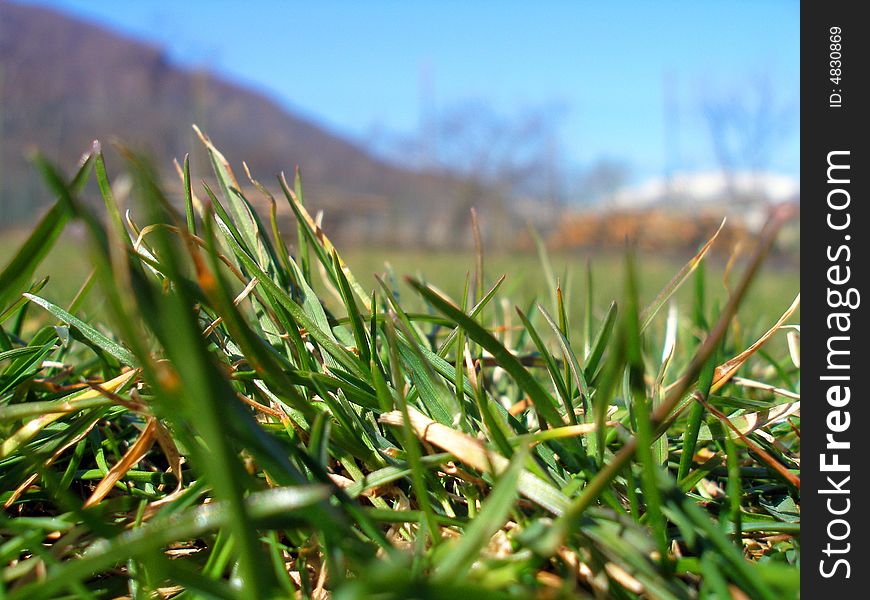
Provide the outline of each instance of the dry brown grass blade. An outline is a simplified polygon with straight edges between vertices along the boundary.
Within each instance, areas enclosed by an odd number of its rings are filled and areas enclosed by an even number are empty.
[[[210,138],[201,131],[198,126],[194,124],[192,127],[201,141],[221,164],[221,165],[226,171],[236,189],[241,189],[229,163],[223,155],[217,149],[211,141]]]
[[[718,366],[717,366],[711,388],[711,393],[714,393],[723,387],[736,373],[743,364],[762,346],[781,328],[787,319],[791,317],[800,305],[800,295],[799,293],[791,305],[771,328],[754,343],[744,351]],[[684,384],[683,377],[667,387],[665,392],[669,393],[676,388]]]
[[[732,383],[739,386],[762,390],[796,401],[800,401],[800,394],[786,389],[777,387],[772,385],[741,377],[732,377]]]
[[[145,415],[150,415],[150,409],[141,401],[135,388],[131,390],[130,399],[126,399],[113,391],[116,387],[112,389],[107,389],[104,384],[89,381],[86,385],[93,390],[97,392],[102,396],[131,411]]]
[[[89,425],[77,435],[63,445],[50,457],[44,463],[43,468],[47,468],[57,460],[66,450],[75,445],[85,437],[86,437],[93,428],[99,421],[99,419],[93,419]],[[20,497],[37,479],[40,473],[34,473],[18,486],[4,503],[3,508],[7,509],[13,505]]]
[[[169,463],[171,471],[178,481],[178,489],[182,488],[182,473],[181,469],[182,459],[181,454],[176,445],[170,432],[165,426],[158,422],[157,425],[157,441]]]
[[[106,395],[105,392],[113,392],[123,386],[139,373],[135,370],[130,370],[109,381],[102,383],[98,389],[93,388],[73,394],[75,397],[63,402],[59,402],[53,409],[53,412],[44,414],[27,422],[0,445],[0,458],[4,458],[38,433],[48,425],[69,413],[80,410],[83,401]]]
[[[144,458],[157,439],[157,418],[151,417],[141,435],[122,457],[120,461],[113,466],[97,486],[92,494],[84,504],[82,508],[87,508],[98,504],[109,492],[116,483],[131,469]]]
[[[413,431],[420,440],[449,452],[459,460],[479,471],[499,475],[509,466],[510,461],[502,455],[487,449],[479,440],[434,421],[410,406],[408,412]],[[557,489],[528,470],[524,470],[520,473],[518,489],[519,493],[540,506],[557,515],[561,514],[568,505],[569,499]],[[392,411],[381,415],[378,421],[394,426],[403,426],[402,411]]]
[[[275,202],[273,195],[269,191],[263,184],[253,177],[247,163],[243,161],[242,165],[246,176],[253,186],[274,206]]]
[[[639,595],[645,593],[645,588],[642,583],[617,564],[612,562],[605,563],[605,569],[610,577],[632,593]]]
[[[270,416],[282,422],[283,422],[286,417],[282,412],[274,408],[262,404],[251,398],[241,393],[237,393],[236,396],[244,403],[252,407],[262,413]]]
[[[711,388],[711,392],[715,392],[725,385],[743,364],[763,345],[771,338],[794,313],[800,305],[800,294],[798,294],[794,301],[775,324],[770,329],[748,348],[728,361],[717,367]]]
[[[497,474],[504,470],[509,464],[508,459],[498,453],[488,450],[479,440],[434,421],[413,408],[409,406],[408,411],[411,422],[412,428],[419,439],[449,452],[459,460],[482,472],[489,472]],[[378,421],[394,426],[403,426],[402,411],[391,411],[381,415]]]
[[[794,326],[787,334],[788,350],[789,348],[790,357],[795,367],[800,369],[800,333],[799,326]]]
[[[772,424],[785,420],[792,416],[800,416],[800,401],[778,405],[764,410],[755,412],[739,414],[728,417],[731,424],[735,429],[745,435],[749,434],[767,427]],[[706,425],[702,425],[699,439],[712,439],[712,434]]]
[[[238,306],[251,294],[259,282],[259,281],[255,276],[233,300],[233,305]],[[202,336],[208,338],[223,321],[223,317],[217,317],[203,332]]]
[[[511,406],[508,411],[511,416],[516,416],[523,413],[525,410],[531,406],[531,402],[527,398],[523,398]]]
[[[158,500],[150,503],[147,507],[143,516],[144,521],[154,515],[159,508],[174,501],[184,492],[182,469],[182,458],[169,430],[158,421],[156,429],[157,442],[164,454],[169,464],[170,471],[175,477],[177,482],[175,490],[169,494]]]
[[[792,416],[800,415],[800,401],[792,403],[784,404],[768,410],[742,415],[746,420],[746,428],[740,427],[741,431],[745,434],[750,433],[758,429],[764,428],[773,423],[784,420]]]
[[[713,407],[703,399],[702,395],[696,392],[693,396],[695,400],[703,404],[707,411],[715,416],[732,431],[756,454],[767,464],[799,490],[800,488],[800,478],[792,473],[773,457],[749,438],[734,425],[728,417]]]

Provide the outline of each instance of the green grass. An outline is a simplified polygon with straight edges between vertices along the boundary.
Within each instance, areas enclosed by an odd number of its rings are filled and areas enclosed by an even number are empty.
[[[799,591],[799,374],[795,329],[770,329],[798,293],[797,275],[759,269],[779,222],[775,219],[724,289],[721,267],[706,267],[703,251],[688,264],[598,255],[586,272],[583,257],[551,257],[400,254],[385,274],[380,251],[340,255],[304,209],[301,182],[281,183],[299,223],[290,252],[275,223],[253,213],[221,155],[203,138],[212,156],[218,189],[191,189],[183,214],[169,206],[146,163],[128,156],[138,198],[133,220],[146,231],[141,246],[119,217],[98,148],[71,180],[38,160],[57,205],[0,274],[0,494],[6,508],[0,519],[0,597],[15,598],[82,597],[302,598],[435,598],[461,594],[484,598],[722,598],[740,590],[750,598],[792,598]],[[79,193],[94,169],[109,219],[83,205]],[[42,286],[47,269],[59,275]],[[60,235],[72,223],[78,235]]]
[[[391,275],[404,301],[418,309],[424,306],[400,277],[413,275],[431,283],[455,298],[461,297],[466,275],[475,271],[475,254],[467,250],[434,249],[430,250],[365,247],[354,246],[341,253],[351,270],[366,287],[374,288],[377,274]],[[622,293],[624,256],[611,251],[591,253],[555,253],[549,256],[553,266],[554,282],[558,279],[566,291],[566,296],[575,316],[584,310],[586,299],[585,270],[588,261],[594,280],[594,308],[602,311]],[[537,253],[519,252],[512,253],[486,253],[485,258],[486,281],[492,283],[504,274],[502,294],[514,304],[525,306],[536,300],[548,301],[550,287]],[[49,278],[51,284],[45,289],[47,297],[61,304],[72,300],[93,268],[86,247],[86,241],[81,232],[63,232],[40,268],[40,274]],[[770,264],[765,266],[740,308],[740,317],[758,327],[774,321],[789,304],[800,285],[800,272],[791,265],[783,266]],[[639,258],[639,287],[642,300],[649,303],[687,260],[672,256],[648,255]],[[704,285],[710,300],[723,303],[729,292],[723,280],[726,265],[720,257],[707,266],[704,273]],[[4,264],[24,241],[29,232],[10,230],[0,233],[0,264]],[[694,298],[693,286],[684,286],[674,295],[681,310],[691,311]],[[334,295],[321,287],[321,276],[316,270],[312,276],[314,286],[328,306],[338,309]],[[83,309],[89,313],[99,313],[98,288]],[[295,241],[295,233],[287,238]]]

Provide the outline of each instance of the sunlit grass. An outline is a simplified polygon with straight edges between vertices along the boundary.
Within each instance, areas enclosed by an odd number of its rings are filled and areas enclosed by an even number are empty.
[[[671,598],[730,597],[737,589],[750,598],[795,598],[799,587],[799,338],[797,329],[772,327],[779,317],[793,325],[798,313],[787,312],[800,286],[795,274],[758,270],[784,216],[778,214],[723,285],[723,266],[707,266],[703,250],[685,266],[674,260],[606,256],[584,257],[477,256],[457,250],[434,257],[425,254],[339,253],[305,210],[301,182],[281,183],[299,226],[287,242],[267,216],[254,215],[223,157],[203,138],[211,154],[219,189],[190,189],[185,212],[173,210],[146,163],[128,155],[138,199],[129,224],[119,219],[98,147],[72,180],[38,160],[57,205],[0,276],[0,469],[2,592],[6,597],[301,597],[306,598],[541,597]],[[94,168],[109,218],[87,208],[79,196]],[[70,224],[80,230],[42,251]]]

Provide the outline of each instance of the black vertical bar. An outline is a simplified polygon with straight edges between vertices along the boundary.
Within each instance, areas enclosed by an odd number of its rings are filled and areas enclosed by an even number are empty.
[[[801,185],[803,199],[807,201],[807,225],[802,234],[802,279],[808,284],[802,309],[802,421],[801,451],[802,483],[801,568],[802,598],[867,598],[870,566],[864,559],[868,539],[866,490],[870,428],[867,378],[870,373],[870,340],[865,302],[870,302],[868,287],[870,220],[866,207],[868,170],[866,136],[870,135],[865,114],[870,107],[866,90],[869,26],[858,14],[859,3],[827,2],[804,2],[801,9]]]

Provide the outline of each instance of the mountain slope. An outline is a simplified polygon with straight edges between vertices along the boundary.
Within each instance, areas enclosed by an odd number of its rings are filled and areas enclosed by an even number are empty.
[[[360,206],[382,213],[415,213],[426,210],[427,199],[450,196],[454,185],[444,178],[425,177],[376,160],[361,149],[310,122],[294,116],[264,96],[204,73],[185,70],[170,63],[161,49],[126,38],[96,26],[67,17],[50,10],[0,1],[0,193],[0,225],[30,217],[48,198],[26,162],[27,153],[35,147],[69,169],[91,140],[118,138],[134,148],[147,151],[166,174],[170,173],[171,160],[191,151],[200,152],[189,125],[197,122],[235,165],[245,160],[258,178],[272,183],[275,174],[301,164],[309,197],[330,209],[327,218],[335,216],[335,207]],[[288,61],[287,72],[275,76],[292,77],[292,61]],[[194,157],[194,166],[205,167],[201,154]]]

